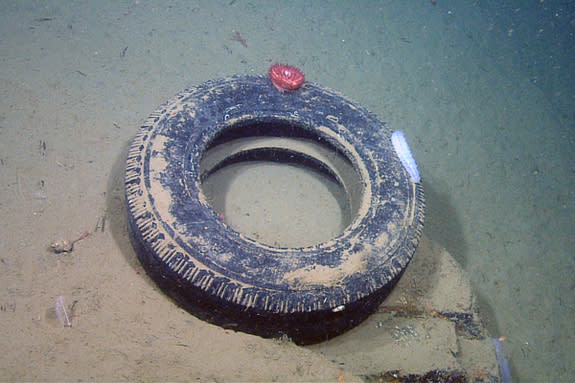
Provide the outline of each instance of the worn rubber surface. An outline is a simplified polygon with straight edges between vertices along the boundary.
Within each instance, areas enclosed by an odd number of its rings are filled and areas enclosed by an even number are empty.
[[[129,150],[125,178],[129,228],[132,242],[140,260],[152,278],[185,308],[199,317],[222,326],[265,336],[287,335],[299,343],[318,342],[353,327],[373,311],[389,292],[409,262],[416,248],[423,228],[424,198],[422,185],[412,182],[392,147],[390,129],[363,108],[331,90],[309,83],[297,92],[279,92],[265,76],[242,76],[208,82],[180,93],[154,112],[140,129]],[[276,248],[246,237],[227,226],[207,202],[201,190],[200,160],[207,149],[217,142],[235,137],[282,136],[288,132],[298,139],[317,142],[347,158],[357,173],[361,185],[344,185],[355,198],[355,218],[341,234],[329,241],[303,248]]]

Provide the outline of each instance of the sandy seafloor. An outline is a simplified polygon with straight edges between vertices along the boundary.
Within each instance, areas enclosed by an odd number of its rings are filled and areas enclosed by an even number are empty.
[[[139,1],[4,1],[0,3],[0,350],[0,380],[173,380],[186,379],[267,380],[273,365],[243,363],[225,355],[229,344],[218,342],[218,328],[212,328],[206,344],[185,345],[177,358],[162,360],[168,337],[181,346],[186,335],[179,322],[194,326],[197,319],[178,309],[153,286],[131,252],[123,221],[111,218],[121,207],[121,179],[126,147],[149,113],[180,90],[211,79],[235,74],[263,74],[274,61],[300,66],[309,81],[339,90],[406,134],[421,171],[427,199],[425,234],[445,247],[470,275],[487,328],[494,337],[505,336],[504,347],[516,382],[575,382],[575,193],[575,5],[571,1],[548,0],[497,1],[401,0],[367,1],[181,1]],[[60,237],[72,239],[85,231],[94,231],[101,216],[108,216],[106,228],[79,242],[71,256],[55,256],[45,249],[50,242]],[[61,327],[50,312],[56,295],[77,301],[71,329]],[[209,348],[200,361],[189,357],[190,347]],[[247,47],[230,39],[236,30],[246,39]],[[256,351],[269,352],[274,346],[256,345]]]

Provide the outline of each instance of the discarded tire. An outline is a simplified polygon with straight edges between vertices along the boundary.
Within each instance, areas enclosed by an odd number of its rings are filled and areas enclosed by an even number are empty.
[[[130,236],[139,259],[151,277],[182,306],[200,318],[222,326],[268,337],[286,335],[301,344],[321,341],[355,326],[369,315],[387,295],[409,262],[419,242],[424,220],[424,196],[421,184],[412,181],[393,149],[388,127],[363,108],[333,91],[310,83],[295,92],[279,92],[268,78],[257,76],[244,76],[211,81],[180,93],[154,112],[140,129],[129,150],[125,178]],[[259,242],[231,229],[208,203],[202,191],[202,180],[214,169],[248,157],[293,161],[316,168],[336,180],[347,192],[353,218],[342,233],[329,241],[301,248],[279,248]],[[206,164],[202,162],[212,148],[228,143],[232,145],[226,156],[215,156]],[[256,144],[232,146],[239,140]]]

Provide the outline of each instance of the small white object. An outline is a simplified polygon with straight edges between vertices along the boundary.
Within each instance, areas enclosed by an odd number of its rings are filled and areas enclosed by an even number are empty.
[[[62,324],[65,327],[72,327],[72,324],[67,313],[64,301],[64,297],[59,295],[56,299],[55,308],[55,312],[58,319]]]
[[[419,183],[421,179],[417,166],[403,132],[398,130],[392,133],[391,140],[394,148],[398,156],[404,167],[407,171],[414,182]]]
[[[342,305],[338,306],[332,309],[332,312],[335,313],[343,311],[345,309],[345,305]]]

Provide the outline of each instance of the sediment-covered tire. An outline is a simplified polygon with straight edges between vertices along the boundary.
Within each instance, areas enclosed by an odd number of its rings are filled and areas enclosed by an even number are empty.
[[[409,262],[416,248],[423,228],[424,198],[422,185],[410,179],[392,146],[390,129],[362,107],[331,90],[309,83],[295,92],[279,92],[268,78],[261,76],[240,76],[208,82],[180,93],[154,112],[140,129],[129,150],[125,178],[129,230],[132,242],[140,260],[151,277],[182,306],[199,317],[222,326],[265,336],[287,335],[300,344],[324,340],[356,325],[374,310],[389,292]],[[345,158],[355,174],[347,175],[338,167],[308,153],[291,157],[311,160],[305,165],[323,167],[348,193],[353,214],[350,224],[338,235],[329,241],[301,248],[277,248],[247,237],[229,227],[207,201],[201,187],[203,175],[200,163],[207,150],[220,143],[248,137],[286,137],[314,143]]]

